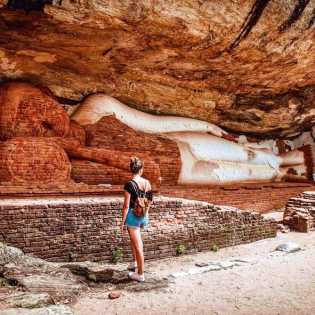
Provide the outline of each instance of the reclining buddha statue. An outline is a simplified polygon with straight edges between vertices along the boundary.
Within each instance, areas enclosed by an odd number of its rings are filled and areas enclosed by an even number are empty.
[[[105,133],[113,134],[115,128],[108,127],[119,124],[126,133],[128,128],[130,136],[123,137],[117,141],[113,140],[112,145],[126,147],[126,137],[131,147],[139,147],[143,150],[154,150],[154,148],[146,148],[146,144],[137,143],[133,145],[131,139],[138,137],[141,143],[142,135],[159,137],[159,141],[156,145],[161,147],[156,156],[165,161],[159,163],[163,179],[170,183],[187,184],[213,185],[243,182],[279,181],[289,179],[307,178],[308,172],[303,151],[295,150],[278,155],[274,153],[271,149],[261,148],[256,144],[243,145],[236,143],[232,136],[217,126],[207,122],[183,117],[151,115],[129,107],[113,98],[102,94],[95,94],[86,98],[73,114],[71,118],[82,126],[95,126],[99,123],[98,132],[93,134],[95,127],[91,129],[92,139],[91,144],[100,142],[106,137]],[[137,131],[137,135],[130,132]],[[172,148],[165,140],[172,144]],[[177,174],[173,174],[176,168]],[[173,164],[175,160],[177,165]],[[171,179],[169,174],[173,175]]]
[[[70,117],[48,89],[21,82],[11,82],[0,85],[0,182],[18,185],[28,183],[52,183],[77,181],[92,184],[112,183],[110,184],[122,184],[128,176],[130,156],[137,155],[143,158],[147,177],[157,186],[162,182],[168,184],[184,184],[215,185],[244,182],[278,181],[288,179],[293,173],[295,178],[307,179],[309,174],[304,152],[297,150],[278,155],[271,151],[238,144],[232,137],[220,128],[210,123],[189,118],[148,114],[130,107],[111,97],[101,94],[95,94],[87,97],[76,109]]]

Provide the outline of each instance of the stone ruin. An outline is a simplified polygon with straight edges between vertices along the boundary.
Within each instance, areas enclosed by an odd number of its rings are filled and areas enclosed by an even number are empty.
[[[1,130],[0,157],[1,161],[0,178],[3,195],[7,196],[1,205],[3,221],[1,227],[2,240],[23,249],[27,253],[51,260],[76,260],[93,259],[110,261],[117,246],[128,252],[127,239],[118,238],[121,203],[121,199],[112,199],[112,194],[121,194],[123,183],[129,179],[129,157],[135,154],[143,158],[145,163],[145,176],[151,180],[155,190],[169,196],[158,199],[152,208],[150,230],[144,233],[146,258],[168,257],[176,254],[176,246],[183,241],[189,250],[207,250],[214,244],[221,247],[245,243],[264,238],[275,236],[277,226],[275,222],[263,219],[259,214],[252,213],[252,201],[248,212],[240,212],[231,207],[224,207],[229,201],[223,198],[223,206],[213,206],[209,197],[215,192],[204,178],[196,182],[196,186],[181,183],[187,163],[183,158],[188,151],[182,148],[178,137],[184,134],[188,139],[196,158],[192,167],[206,168],[214,163],[196,160],[202,154],[218,154],[210,148],[213,142],[238,153],[245,163],[233,162],[235,170],[244,166],[257,173],[256,186],[244,181],[243,188],[249,192],[262,190],[264,186],[259,182],[264,170],[270,172],[271,176],[264,189],[271,185],[281,189],[279,179],[307,181],[312,169],[312,156],[308,147],[278,155],[264,148],[240,146],[221,129],[204,122],[174,118],[166,118],[172,121],[176,119],[177,125],[163,123],[149,123],[149,129],[141,123],[141,112],[131,112],[130,118],[139,116],[137,121],[130,121],[127,114],[130,110],[124,105],[115,101],[116,108],[123,108],[122,112],[113,113],[108,109],[113,100],[106,98],[101,107],[81,107],[70,117],[49,90],[25,83],[14,82],[3,84],[0,88]],[[235,201],[245,199],[240,190],[228,184],[222,192],[230,198],[235,188],[241,197],[235,197]],[[194,141],[196,135],[209,144],[208,151],[199,151]],[[216,160],[217,166],[223,169],[229,162],[224,161],[230,157],[226,153]],[[308,183],[291,183],[293,190],[304,188]],[[39,194],[53,195],[47,199],[38,198]],[[217,135],[201,134],[201,129]],[[151,132],[153,128],[167,128],[159,131]],[[173,198],[177,196],[188,198],[188,200]],[[98,113],[96,122],[90,120]],[[264,202],[269,203],[270,192]],[[227,171],[227,184],[231,180]],[[41,187],[36,190],[28,190],[32,187]],[[191,133],[180,128],[192,129]],[[148,121],[155,117],[145,116]],[[103,199],[96,195],[105,194]],[[83,198],[82,193],[91,195]],[[280,200],[284,195],[273,198]],[[192,198],[206,202],[192,201]],[[65,195],[61,199],[55,195]],[[56,194],[56,187],[61,188]],[[23,228],[17,233],[21,224]],[[282,183],[286,189],[288,184]],[[79,200],[75,195],[80,194]]]
[[[53,261],[112,260],[117,250],[122,251],[125,261],[131,258],[127,237],[119,232],[122,186],[129,178],[129,158],[135,154],[145,161],[145,176],[150,179],[157,196],[152,207],[150,228],[143,232],[146,258],[153,259],[174,256],[178,245],[184,245],[188,253],[250,242],[276,236],[277,223],[256,213],[283,209],[288,199],[283,222],[296,230],[306,232],[315,228],[314,201],[314,99],[315,91],[313,42],[315,14],[310,1],[228,1],[114,1],[98,3],[94,1],[14,1],[0,0],[0,208],[1,212],[0,241],[17,246],[27,253]],[[84,288],[68,270],[108,279],[109,274],[122,275],[105,266],[105,273],[98,266],[72,263],[60,266],[27,256],[22,271],[14,263],[24,259],[21,251],[14,249],[10,261],[0,261],[1,274],[9,281],[14,281],[28,290],[48,290],[47,304],[58,297],[55,286],[73,294]],[[72,314],[71,310],[60,306],[64,314]],[[59,312],[52,305],[46,312]],[[41,276],[48,272],[48,284]],[[0,252],[8,250],[1,243]]]
[[[289,199],[284,212],[283,219],[283,223],[289,226],[293,230],[301,232],[308,232],[315,229],[315,191],[305,191],[295,197]]]

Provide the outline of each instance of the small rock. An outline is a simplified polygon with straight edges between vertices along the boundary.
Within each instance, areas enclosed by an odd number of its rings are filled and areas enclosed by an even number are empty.
[[[120,297],[121,296],[121,292],[119,291],[113,291],[109,293],[108,296],[109,299],[116,299]]]
[[[281,244],[280,245],[276,247],[276,251],[282,251],[287,253],[291,253],[296,252],[302,249],[301,248],[297,243],[292,242],[289,242]]]
[[[204,267],[208,266],[208,264],[203,262],[199,262],[201,263],[196,263],[195,266],[200,267]]]

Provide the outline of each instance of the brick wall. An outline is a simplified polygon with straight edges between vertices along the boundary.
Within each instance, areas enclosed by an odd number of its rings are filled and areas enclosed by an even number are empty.
[[[87,142],[87,146],[110,149],[114,149],[119,151],[128,152],[141,157],[141,154],[146,154],[155,160],[159,165],[163,184],[172,184],[177,183],[181,167],[181,162],[180,153],[177,145],[175,142],[160,136],[141,132],[134,130],[121,122],[113,116],[105,116],[100,121],[93,125],[86,126]],[[87,182],[100,183],[94,180],[93,173],[90,179],[87,171],[89,168],[89,164],[78,163],[74,166],[76,170],[72,173],[75,180],[79,180],[83,178]],[[119,181],[119,175],[118,177],[115,182]],[[94,174],[97,173],[95,169]],[[121,180],[120,184],[124,182]]]
[[[45,259],[57,261],[80,260],[101,260],[110,261],[116,247],[124,248],[125,258],[130,257],[130,247],[127,233],[122,237],[119,230],[122,202],[122,197],[94,197],[57,197],[51,200],[39,198],[0,199],[1,216],[0,229],[0,238],[7,243],[18,247],[29,253]],[[176,245],[184,244],[190,252],[208,250],[214,244],[222,247],[251,242],[276,235],[276,222],[264,220],[259,214],[238,211],[201,202],[165,197],[156,197],[150,215],[151,224],[147,231],[143,232],[146,259],[154,259],[176,255]]]
[[[306,190],[315,190],[315,186],[313,184],[301,183],[267,183],[265,184],[248,184],[219,187],[211,187],[197,186],[193,187],[181,186],[161,186],[161,192],[162,194],[175,197],[186,198],[204,201],[220,205],[233,206],[243,210],[254,211],[262,213],[286,207],[285,206],[289,198],[293,197]]]

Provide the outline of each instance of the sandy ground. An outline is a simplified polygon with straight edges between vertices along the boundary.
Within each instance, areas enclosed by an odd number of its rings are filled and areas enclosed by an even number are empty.
[[[165,276],[173,272],[186,271],[194,266],[196,262],[207,262],[215,260],[225,260],[234,258],[249,257],[258,261],[255,265],[236,266],[231,269],[208,272],[174,279],[168,288],[137,293],[122,291],[122,296],[116,300],[108,300],[106,291],[90,292],[83,296],[74,306],[75,314],[79,315],[142,314],[205,314],[209,315],[214,314],[234,315],[232,314],[297,315],[310,315],[315,314],[315,232],[307,234],[292,233],[280,234],[274,239],[263,240],[255,243],[222,249],[218,252],[210,252],[151,262],[147,262],[147,274]],[[295,241],[303,248],[300,252],[277,256],[269,256],[276,246],[287,241]]]

